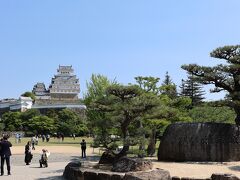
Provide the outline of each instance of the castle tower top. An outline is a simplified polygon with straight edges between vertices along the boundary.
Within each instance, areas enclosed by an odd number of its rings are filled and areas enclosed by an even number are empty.
[[[58,75],[73,75],[74,71],[72,67],[73,66],[63,66],[59,65],[59,67],[57,71],[58,73]]]
[[[52,79],[52,81],[49,87],[49,91],[51,98],[51,99],[66,100],[76,100],[78,99],[78,95],[80,91],[80,87],[79,80],[74,73],[72,66],[60,66],[59,64],[59,68],[57,70],[57,75],[55,75]]]

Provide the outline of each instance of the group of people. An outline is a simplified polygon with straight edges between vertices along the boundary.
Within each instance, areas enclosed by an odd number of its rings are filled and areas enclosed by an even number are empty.
[[[31,151],[32,149],[31,144],[33,144],[29,141],[28,141],[25,147],[25,160],[24,158],[26,165],[30,165],[30,163],[33,157],[33,155]],[[44,167],[42,166],[48,167],[48,158],[50,154],[50,152],[48,150],[44,149],[42,149],[42,153],[39,161],[40,165],[40,167]],[[35,148],[34,149],[35,151]]]
[[[7,169],[7,174],[10,175],[11,175],[11,168],[10,164],[11,150],[12,145],[10,141],[8,141],[9,136],[8,135],[4,135],[2,139],[0,139],[0,147],[1,165],[1,176],[5,175],[4,174],[4,165],[6,161]],[[30,165],[30,163],[33,157],[33,155],[31,151],[32,149],[32,142],[30,141],[28,141],[25,147],[25,156],[24,160],[26,164],[26,165]],[[39,161],[40,167],[48,167],[48,158],[50,154],[50,152],[46,149],[42,149],[42,153],[40,158]]]
[[[8,141],[9,136],[8,135],[4,135],[2,139],[0,139],[0,147],[1,165],[1,176],[5,175],[4,174],[4,164],[6,160],[7,169],[8,173],[6,174],[11,175],[10,159],[11,153],[10,147],[12,147],[12,145],[10,141]],[[32,139],[30,142],[29,140],[25,146],[25,156],[24,160],[26,164],[26,165],[30,165],[30,163],[33,157],[32,150]],[[50,152],[46,149],[42,149],[42,153],[39,161],[40,167],[48,167],[48,158],[50,154]],[[87,145],[86,147],[86,142],[83,138],[81,142],[80,142],[82,153],[82,158],[86,158],[86,151]],[[35,148],[34,149],[35,151]]]

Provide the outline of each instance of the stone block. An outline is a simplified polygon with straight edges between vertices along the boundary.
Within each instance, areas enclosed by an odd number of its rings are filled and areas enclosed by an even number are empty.
[[[181,180],[181,178],[177,176],[173,176],[172,179],[173,180]]]
[[[111,180],[111,174],[109,173],[98,173],[98,180]]]
[[[124,175],[117,174],[113,174],[111,177],[111,180],[122,180],[124,177]]]
[[[155,169],[157,170],[148,171],[144,172],[145,171],[133,172],[126,173],[123,179],[124,180],[171,180],[170,173],[167,171],[159,169]]]
[[[137,159],[132,158],[124,157],[114,163],[113,166],[112,171],[117,172],[123,172],[138,171],[142,171],[151,170],[153,166],[152,162],[148,160],[144,160],[140,158],[135,158]]]
[[[239,178],[234,175],[230,174],[212,174],[211,179],[214,180],[239,180]]]
[[[158,152],[158,160],[161,161],[212,161],[216,162],[233,161],[240,161],[240,155],[239,157],[240,147],[240,138],[238,129],[236,125],[224,123],[176,123],[169,125],[165,131],[160,144]]]
[[[84,174],[84,180],[98,180],[98,174],[96,172],[90,171],[85,171]]]

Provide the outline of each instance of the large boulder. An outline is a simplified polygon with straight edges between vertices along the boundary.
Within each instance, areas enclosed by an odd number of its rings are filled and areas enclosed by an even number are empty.
[[[138,171],[142,171],[151,170],[153,166],[152,162],[148,160],[144,160],[139,158],[134,158],[122,157],[124,158],[120,158],[118,161],[114,162],[113,166],[112,171],[117,172],[121,172]]]
[[[65,168],[63,175],[64,178],[67,179],[75,180],[76,174],[78,174],[78,171],[81,166],[81,163],[79,162],[70,162]],[[78,176],[82,176],[80,175],[82,174],[78,175]]]
[[[211,179],[214,180],[239,180],[239,178],[234,175],[230,174],[212,174]]]
[[[115,155],[108,151],[107,151],[103,153],[99,161],[99,164],[113,164],[115,159]]]
[[[170,125],[165,131],[160,144],[158,152],[158,160],[169,161],[215,161],[219,162],[226,161],[240,161],[240,131],[236,125],[219,123],[176,123]]]
[[[64,174],[63,175],[65,180],[122,180],[125,174],[124,173],[120,173],[112,172],[109,170],[107,170],[95,168],[95,166],[91,166],[81,165],[81,163],[79,162],[70,162],[65,168]]]

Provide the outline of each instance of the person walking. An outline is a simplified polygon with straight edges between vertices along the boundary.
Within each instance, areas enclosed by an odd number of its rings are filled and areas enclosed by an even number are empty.
[[[35,150],[35,147],[36,139],[34,135],[31,139],[32,149],[33,150]]]
[[[25,161],[26,165],[29,165],[33,157],[32,153],[31,152],[31,143],[32,142],[28,141],[25,147]]]
[[[19,142],[19,134],[17,132],[15,135],[15,143],[18,144]]]
[[[19,135],[19,143],[21,143],[22,134],[20,132]]]
[[[80,142],[82,153],[82,158],[86,158],[86,143],[84,139],[83,138],[81,144]]]
[[[8,136],[5,135],[3,138],[3,139],[0,143],[1,149],[0,153],[1,157],[1,176],[5,175],[4,174],[4,163],[6,160],[8,175],[11,175],[10,162],[10,156],[12,155],[11,152],[10,147],[12,147],[11,141],[10,143],[8,140]]]
[[[62,143],[64,140],[64,134],[62,132],[61,135]]]
[[[38,145],[39,138],[37,134],[35,140],[36,138],[36,140],[35,144]]]
[[[50,135],[48,133],[46,136],[46,142],[49,142],[50,138]]]
[[[41,136],[42,138],[42,142],[44,142],[46,137],[43,133]]]

